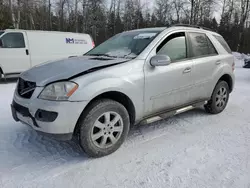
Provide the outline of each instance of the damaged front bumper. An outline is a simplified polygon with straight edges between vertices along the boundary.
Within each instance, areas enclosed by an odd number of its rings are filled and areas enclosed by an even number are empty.
[[[35,91],[33,95],[30,99],[25,99],[19,96],[19,95],[16,91],[11,105],[12,116],[15,121],[19,121],[27,125],[33,129],[39,132],[51,135],[56,138],[62,140],[69,140],[72,138],[75,127],[80,116],[87,103],[86,101],[71,102],[69,101],[49,101],[36,98],[40,92],[40,91]],[[40,88],[36,89],[40,90]]]

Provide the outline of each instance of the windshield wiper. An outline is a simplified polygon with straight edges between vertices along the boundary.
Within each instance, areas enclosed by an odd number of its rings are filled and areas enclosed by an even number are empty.
[[[85,55],[94,56],[99,56],[97,57],[101,56],[113,58],[119,58],[132,59],[136,57],[130,57],[128,56],[132,54],[133,53],[129,53],[128,55],[120,56],[122,57],[116,56],[114,56],[106,54],[87,54]]]
[[[136,57],[130,57],[131,53],[132,54],[134,53],[132,52],[128,54],[123,56],[122,58],[130,59],[134,59]]]
[[[113,56],[106,54],[89,54],[89,56],[102,56],[114,58],[119,58],[117,56]],[[87,53],[86,55],[88,55]]]

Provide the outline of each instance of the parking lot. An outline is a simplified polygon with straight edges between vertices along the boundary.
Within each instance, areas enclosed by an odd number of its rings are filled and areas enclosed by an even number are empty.
[[[23,187],[27,188],[42,187],[70,187],[75,188],[79,187],[94,188],[129,187],[133,188],[138,187],[158,187],[174,187],[178,188],[185,187],[199,188],[204,187],[250,187],[250,181],[249,177],[250,169],[250,70],[241,68],[243,63],[239,61],[236,66],[236,84],[234,92],[231,94],[228,106],[224,112],[218,115],[208,115],[201,109],[196,109],[156,123],[133,127],[124,145],[114,154],[98,159],[87,158],[80,148],[74,141],[62,142],[38,134],[27,126],[14,122],[11,116],[10,106],[15,86],[15,81],[9,81],[0,85],[0,188]]]

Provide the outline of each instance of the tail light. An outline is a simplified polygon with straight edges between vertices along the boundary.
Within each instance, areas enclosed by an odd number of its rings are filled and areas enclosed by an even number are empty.
[[[235,62],[233,62],[232,67],[233,72],[235,69]]]

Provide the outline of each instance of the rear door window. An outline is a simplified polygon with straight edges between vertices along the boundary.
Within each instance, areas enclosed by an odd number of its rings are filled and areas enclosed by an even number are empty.
[[[25,48],[25,44],[24,37],[22,33],[18,33],[17,32],[13,33],[8,33],[3,36],[2,35],[1,41],[2,39],[3,48]]]
[[[191,57],[199,57],[215,55],[217,54],[217,52],[212,43],[206,35],[207,34],[199,33],[189,33],[188,36],[189,34],[190,45],[192,53],[191,52]]]

